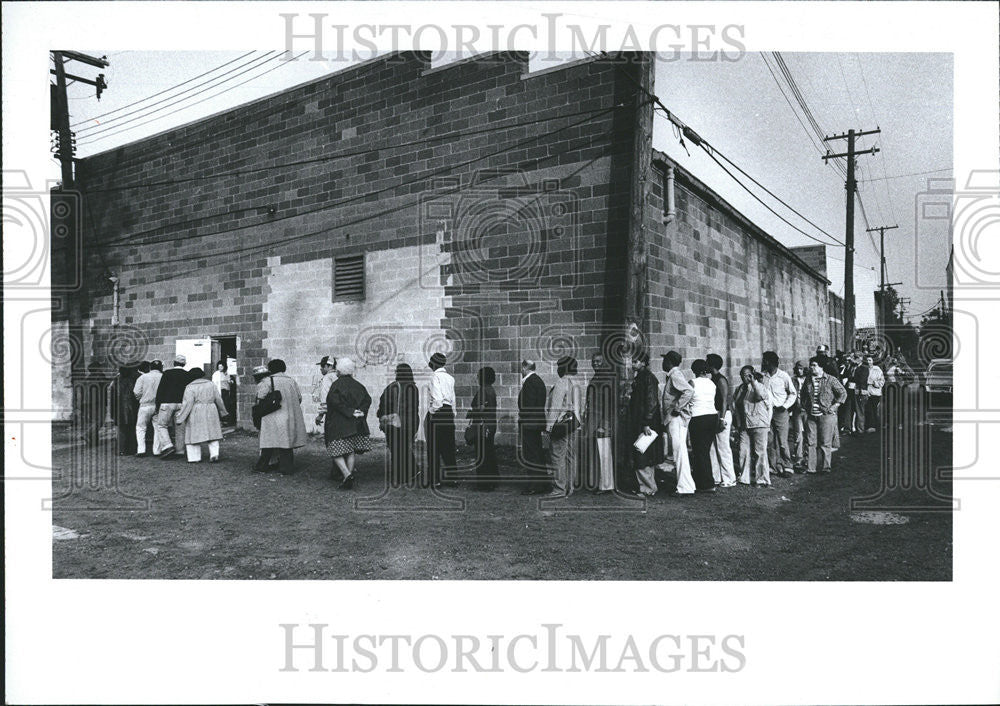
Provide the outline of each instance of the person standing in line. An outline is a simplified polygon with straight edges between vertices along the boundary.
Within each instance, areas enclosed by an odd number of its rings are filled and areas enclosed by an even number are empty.
[[[790,376],[779,368],[779,358],[775,351],[765,351],[762,357],[763,382],[771,397],[772,404],[770,429],[768,439],[768,455],[771,472],[781,477],[788,477],[794,473],[788,440],[790,411],[797,399],[795,388]]]
[[[180,410],[177,417],[185,426],[185,444],[187,461],[191,463],[200,462],[202,457],[201,445],[207,443],[209,450],[209,462],[218,462],[220,442],[223,437],[220,419],[228,412],[218,389],[214,383],[204,377],[204,371],[200,368],[195,368],[190,373],[191,380],[185,389]]]
[[[117,428],[118,450],[118,456],[135,455],[137,451],[137,436],[135,432],[138,414],[138,404],[133,392],[138,379],[138,372],[136,368],[131,366],[120,366],[118,374],[110,384],[108,397],[110,408],[110,415]]]
[[[626,431],[632,452],[635,475],[638,487],[637,494],[648,497],[654,496],[658,490],[655,474],[655,467],[662,454],[662,419],[659,395],[659,383],[654,374],[649,369],[649,353],[643,349],[635,354],[632,361],[634,373],[629,400],[628,426]],[[634,442],[642,435],[655,434],[657,438],[642,453],[634,447]]]
[[[338,489],[346,490],[353,489],[355,482],[354,469],[357,455],[371,451],[370,434],[367,419],[372,400],[365,387],[353,377],[355,366],[353,360],[345,357],[338,360],[338,375],[330,386],[326,402],[327,410],[324,429],[327,451],[333,458],[334,467],[343,475]]]
[[[455,380],[445,369],[446,359],[444,354],[437,352],[430,357],[428,365],[432,372],[429,388],[428,410],[424,420],[427,447],[428,465],[431,483],[435,487],[454,487],[458,485],[456,481],[444,479],[450,470],[457,468],[455,434]]]
[[[667,374],[661,398],[662,423],[666,430],[664,441],[667,449],[666,454],[667,465],[677,474],[677,495],[685,495],[694,494],[696,487],[692,476],[687,447],[688,424],[691,417],[691,403],[694,391],[680,367],[682,360],[680,354],[675,351],[671,351],[663,355],[662,367]]]
[[[268,375],[258,383],[255,393],[255,400],[262,400],[272,389],[281,393],[281,406],[275,411],[262,418],[259,437],[260,455],[253,468],[254,472],[266,472],[273,456],[278,456],[280,472],[284,475],[291,475],[294,471],[294,449],[306,445],[306,431],[301,405],[302,396],[297,384],[286,372],[286,363],[280,359],[275,359],[268,362],[267,367]]]
[[[587,446],[586,458],[587,476],[595,493],[611,493],[615,488],[613,453],[613,440],[615,435],[617,399],[614,371],[601,353],[595,353],[592,357],[591,361],[594,374],[586,390],[583,425]]]
[[[330,356],[323,356],[317,365],[320,367],[321,378],[313,393],[313,400],[317,405],[318,413],[313,423],[318,427],[323,425],[325,416],[327,411],[327,398],[331,385],[336,379],[336,359]]]
[[[850,381],[853,386],[853,394],[851,402],[851,409],[848,415],[848,425],[854,435],[864,435],[866,426],[865,417],[866,406],[868,399],[868,387],[869,369],[858,353],[853,356],[855,365]]]
[[[838,414],[838,424],[840,432],[848,435],[853,433],[853,413],[855,390],[854,374],[857,368],[853,354],[841,356],[838,376],[847,393],[847,399],[845,404],[840,407]]]
[[[419,424],[419,392],[415,382],[412,369],[407,363],[399,363],[395,369],[395,380],[387,386],[380,397],[377,415],[380,420],[387,419],[384,430],[387,444],[389,473],[387,479],[389,487],[397,487],[411,484],[415,478],[417,466],[413,450],[413,443]]]
[[[183,445],[186,437],[184,422],[178,419],[183,399],[184,390],[190,380],[189,374],[186,368],[186,357],[178,354],[174,360],[174,367],[163,374],[156,392],[156,401],[157,415],[153,423],[155,432],[159,437],[159,444],[161,449],[160,458],[165,459],[174,455],[177,450],[174,442]],[[174,428],[174,439],[172,442],[168,429],[172,424]]]
[[[217,362],[215,370],[213,373],[211,381],[220,395],[226,408],[222,415],[223,420],[228,420],[229,415],[228,411],[231,404],[230,398],[231,392],[231,385],[229,376],[227,372],[227,367],[226,362],[221,360]]]
[[[838,379],[825,373],[818,359],[814,357],[810,361],[811,379],[804,384],[801,404],[807,416],[806,427],[807,461],[806,473],[813,474],[817,473],[817,446],[819,450],[819,472],[829,473],[832,469],[833,445],[833,430],[837,425],[837,409],[847,400],[847,392]]]
[[[498,420],[497,416],[498,408],[496,391],[493,386],[496,380],[495,370],[491,367],[482,367],[478,373],[478,387],[473,397],[468,417],[470,424],[474,431],[475,464],[478,483],[477,490],[488,492],[496,488],[498,477],[498,469],[496,451],[494,442]]]
[[[885,376],[881,368],[875,364],[873,356],[869,355],[865,359],[865,366],[869,369],[866,392],[866,402],[864,414],[865,424],[865,430],[869,432],[876,432],[881,428],[880,405],[882,398],[882,393],[885,383]]]
[[[578,390],[573,379],[578,371],[578,361],[570,356],[562,356],[557,362],[557,374],[559,378],[552,389],[548,400],[546,418],[546,430],[550,437],[553,485],[550,495],[565,497],[571,495],[574,489],[577,468],[576,439],[576,430],[579,426],[582,415]]]
[[[751,485],[751,474],[758,487],[771,487],[767,454],[767,443],[771,420],[771,396],[763,382],[763,376],[749,364],[740,369],[741,384],[734,393],[734,424],[739,433],[739,460],[741,471],[739,482],[744,485]]]
[[[149,363],[149,371],[143,374],[137,379],[133,389],[133,393],[138,402],[137,418],[135,431],[137,443],[137,456],[146,458],[149,454],[147,450],[147,426],[153,423],[156,415],[156,395],[162,376],[162,361],[154,360]],[[153,456],[159,456],[162,450],[160,446],[160,436],[156,433],[154,424],[152,439],[152,452]]]
[[[716,405],[717,387],[711,379],[712,367],[704,360],[699,359],[693,362],[691,368],[695,376],[691,383],[694,392],[691,404],[691,416],[689,427],[692,449],[691,459],[692,477],[698,492],[715,492],[715,484],[712,469],[712,444],[723,425],[723,419]]]
[[[536,363],[530,360],[523,360],[521,364],[521,387],[518,398],[518,429],[520,440],[520,458],[525,474],[530,481],[522,491],[522,495],[544,494],[552,491],[546,468],[542,435],[546,424],[545,412],[547,395],[544,382],[536,372]]]
[[[726,488],[735,486],[736,482],[731,445],[732,419],[732,389],[727,377],[721,373],[724,363],[722,357],[716,354],[709,354],[705,359],[713,371],[711,378],[716,387],[715,405],[721,420],[721,424],[716,434],[711,451],[711,462],[714,482],[716,486]]]
[[[800,471],[805,469],[805,414],[801,404],[801,397],[803,385],[810,377],[808,365],[805,361],[797,361],[793,367],[792,381],[796,394],[796,401],[790,410],[790,448],[794,469]]]

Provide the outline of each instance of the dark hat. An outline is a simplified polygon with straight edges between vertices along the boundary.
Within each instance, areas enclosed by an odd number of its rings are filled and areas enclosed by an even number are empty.
[[[330,364],[330,362],[329,362],[331,358],[330,356],[323,356],[317,365],[322,366]]]
[[[430,357],[429,364],[439,367],[446,365],[446,356],[440,352],[436,352]]]

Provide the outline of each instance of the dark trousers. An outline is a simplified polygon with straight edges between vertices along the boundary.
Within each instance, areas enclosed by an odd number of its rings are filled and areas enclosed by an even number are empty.
[[[881,429],[881,424],[880,409],[882,397],[878,396],[870,395],[867,400],[866,410],[865,411],[866,429],[870,428],[878,430]]]
[[[457,466],[456,459],[455,422],[453,409],[449,406],[444,406],[436,412],[428,414],[425,420],[425,425],[428,431],[427,440],[428,467],[432,483],[437,484],[442,482],[448,470],[454,471]]]
[[[412,446],[413,432],[406,432],[402,429],[389,426],[387,432],[388,464],[388,487],[400,487],[409,483],[414,479],[416,464]]]
[[[550,485],[548,469],[545,462],[542,435],[542,426],[529,426],[525,425],[520,427],[521,457],[520,459],[526,475],[531,482],[530,487],[537,489],[547,489]]]
[[[849,414],[848,428],[861,433],[865,431],[865,408],[867,400],[867,395],[863,395],[855,391],[853,396],[851,412]]]
[[[476,441],[476,471],[479,481],[484,485],[494,485],[498,478],[498,466],[494,438],[496,433],[480,425],[477,430]]]
[[[714,479],[711,462],[711,455],[712,445],[716,435],[719,416],[714,414],[694,416],[690,421],[688,427],[688,434],[691,441],[692,451],[690,459],[692,477],[698,490],[705,490],[714,488]]]
[[[117,426],[118,450],[120,454],[133,455],[137,454],[137,439],[135,431],[136,421]]]
[[[259,471],[266,471],[270,460],[274,454],[277,454],[279,462],[278,466],[281,473],[286,474],[292,473],[294,469],[294,454],[292,449],[276,448],[262,448],[260,451],[260,456],[254,468]]]

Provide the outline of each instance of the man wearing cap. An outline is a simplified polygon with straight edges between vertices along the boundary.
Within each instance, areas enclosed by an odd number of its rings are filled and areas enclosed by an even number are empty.
[[[317,365],[319,366],[322,377],[318,386],[313,395],[313,399],[318,405],[318,414],[315,420],[315,424],[319,427],[323,422],[326,412],[326,400],[332,384],[337,377],[335,373],[336,359],[329,356],[323,356]]]
[[[174,367],[163,373],[156,391],[155,402],[158,411],[154,423],[154,432],[158,438],[161,451],[159,457],[164,460],[175,454],[176,448],[171,439],[167,428],[173,423],[174,429],[174,438],[184,447],[186,423],[177,419],[182,406],[184,390],[189,381],[189,376],[186,370],[186,357],[178,354],[174,360]]]
[[[452,487],[458,484],[454,481],[443,481],[445,468],[456,469],[455,418],[455,379],[445,370],[446,356],[436,351],[431,357],[428,364],[432,372],[429,387],[429,404],[424,423],[431,482],[436,486],[447,485]]]
[[[148,456],[146,432],[148,424],[153,424],[154,430],[152,437],[152,452],[155,457],[161,453],[160,438],[155,432],[156,395],[162,374],[162,361],[154,360],[148,364],[149,370],[140,375],[136,381],[133,389],[133,393],[139,404],[136,423],[137,455],[142,458]]]

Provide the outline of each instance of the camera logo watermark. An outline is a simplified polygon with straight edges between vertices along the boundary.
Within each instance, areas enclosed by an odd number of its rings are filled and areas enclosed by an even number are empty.
[[[586,635],[564,632],[562,624],[542,624],[537,632],[512,634],[364,634],[354,635],[335,633],[327,623],[283,623],[278,626],[281,631],[283,661],[278,672],[389,673],[413,672],[542,673],[649,673],[730,673],[743,671],[747,663],[745,636],[737,634],[715,635],[660,634],[653,636],[597,634]]]

